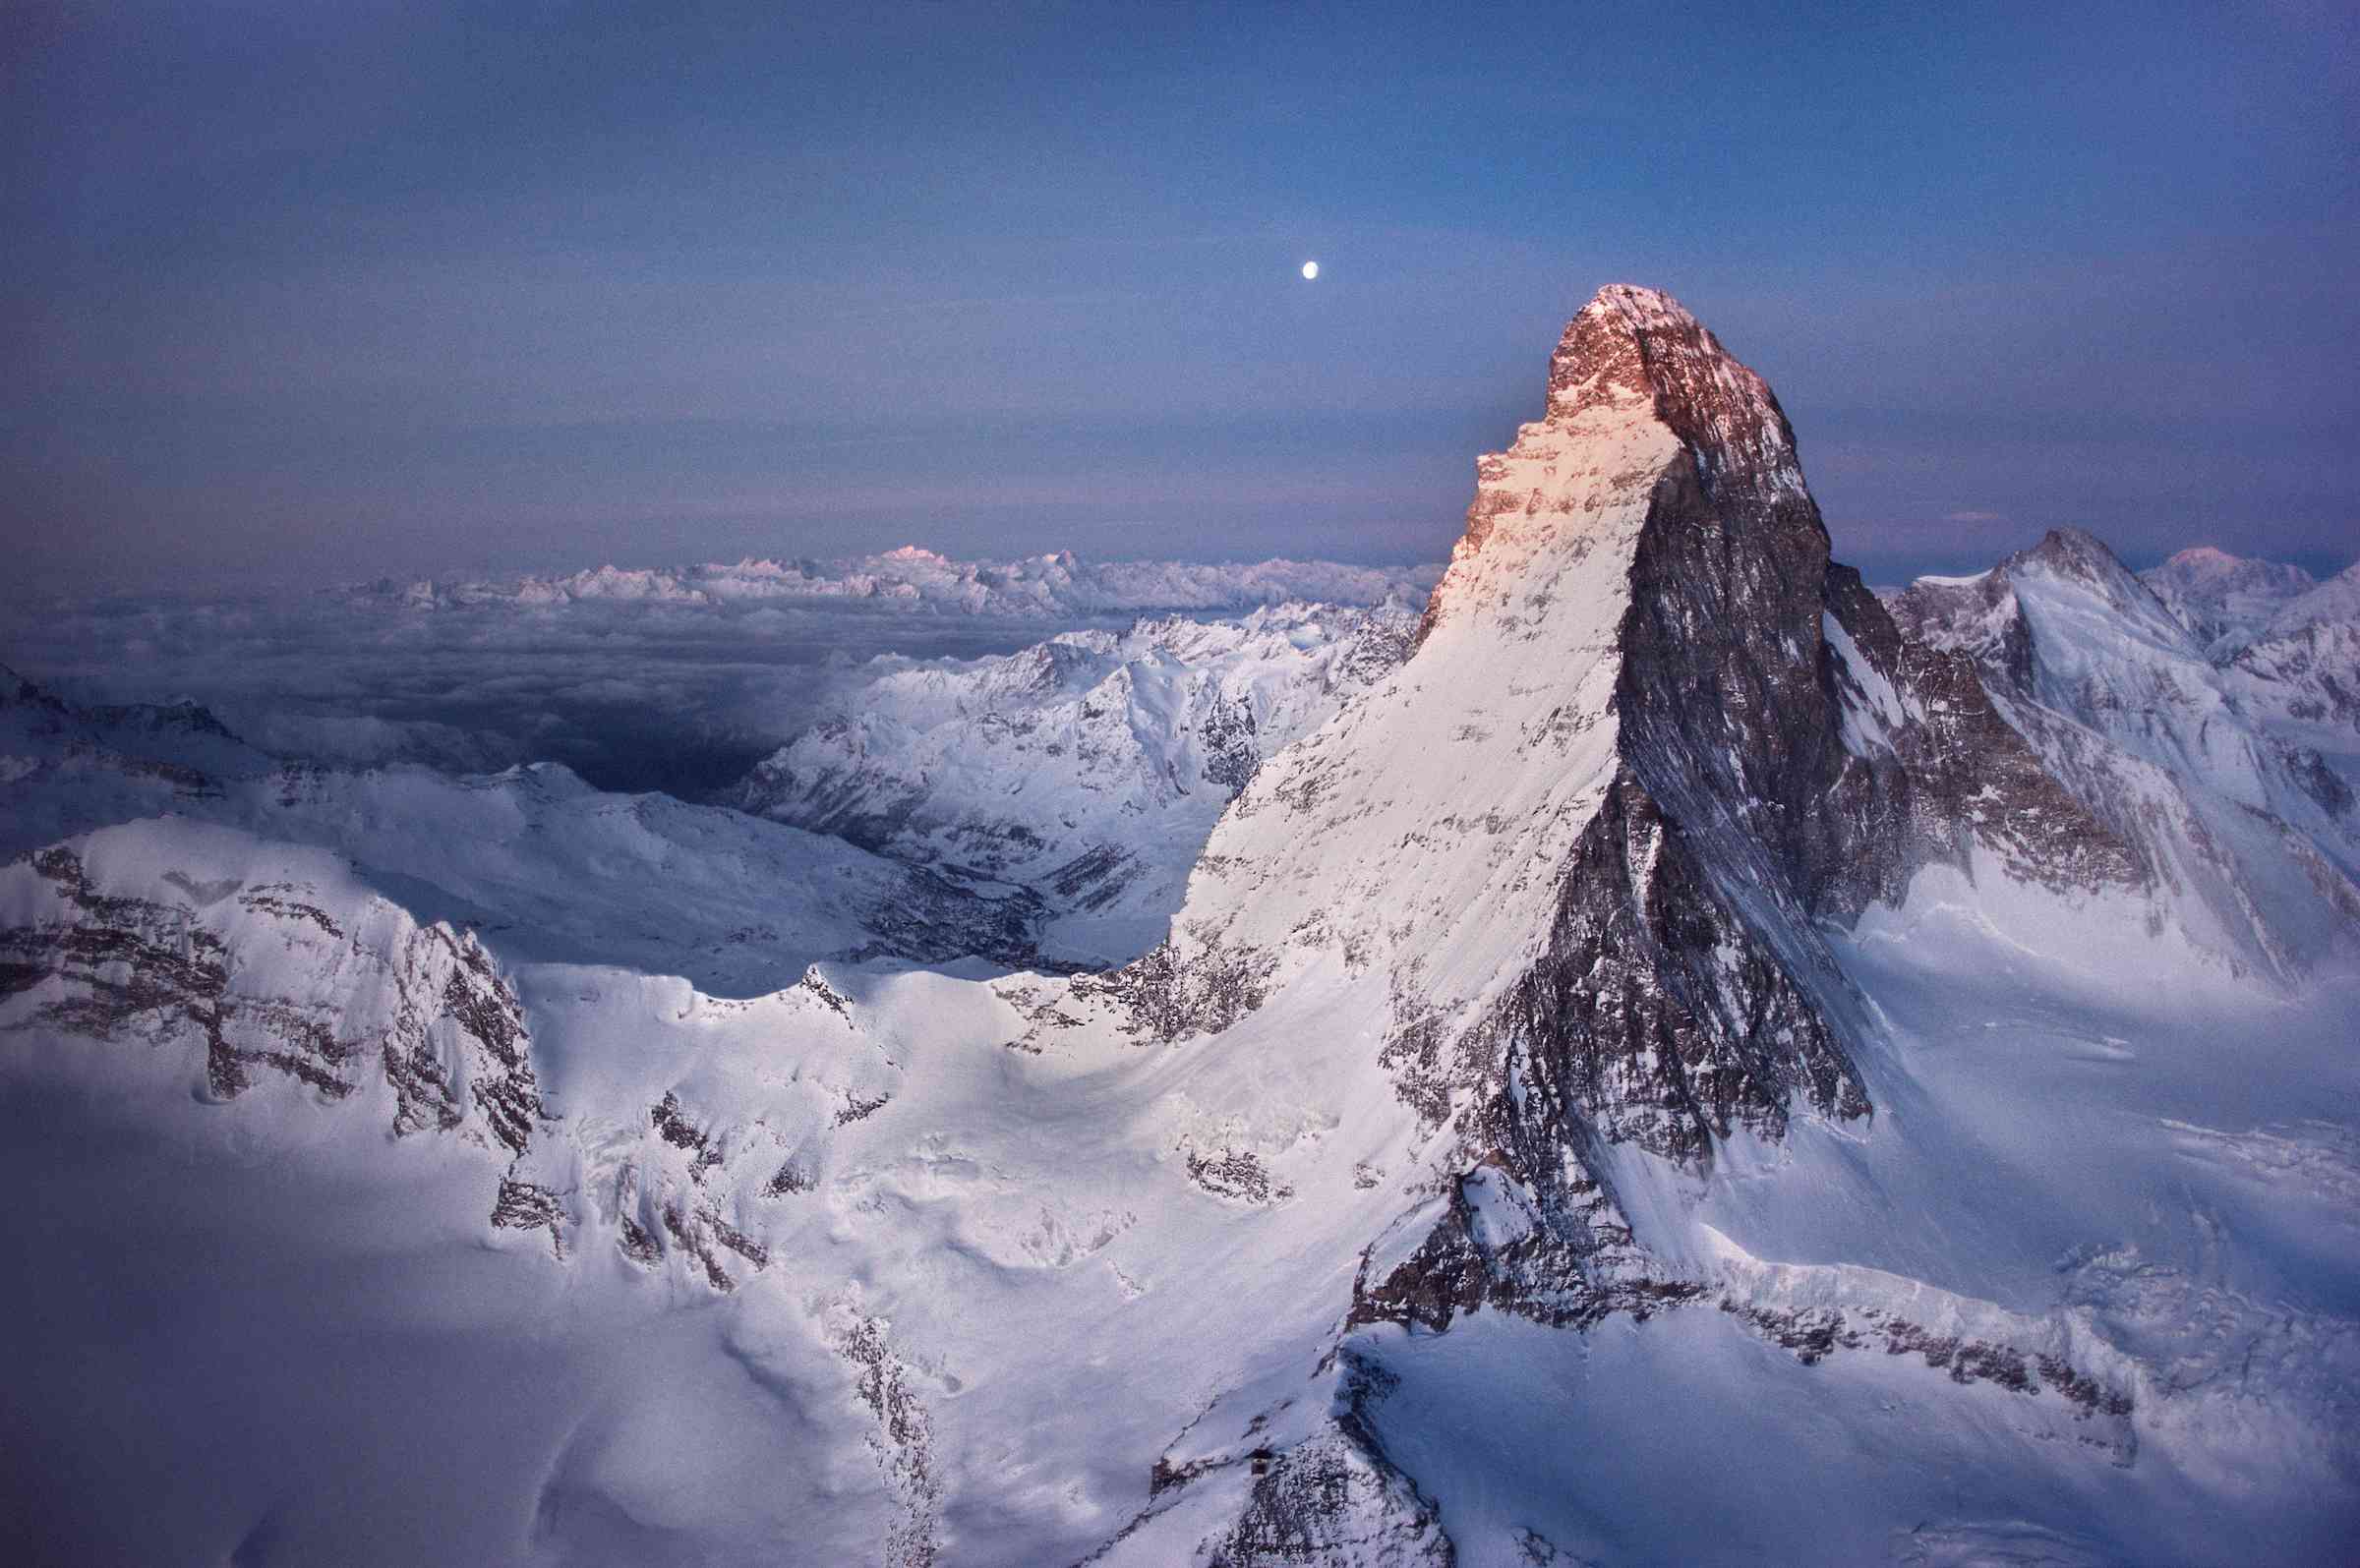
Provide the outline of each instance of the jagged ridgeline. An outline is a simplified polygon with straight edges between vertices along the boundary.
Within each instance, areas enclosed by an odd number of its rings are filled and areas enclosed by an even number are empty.
[[[2122,843],[2054,784],[1987,700],[1968,660],[1908,643],[1854,570],[1834,562],[1785,417],[1769,387],[1668,295],[1614,285],[1572,319],[1551,362],[1546,412],[1506,451],[1482,457],[1466,529],[1399,674],[1264,769],[1215,830],[1165,948],[1083,989],[1118,1003],[1138,1030],[1166,1040],[1224,1029],[1301,973],[1331,963],[1386,989],[1392,1021],[1380,1052],[1399,1095],[1427,1125],[1455,1131],[1462,1190],[1412,1258],[1364,1281],[1357,1313],[1439,1322],[1487,1300],[1554,1318],[1587,1318],[1632,1301],[1623,1228],[1597,1148],[1621,1142],[1697,1168],[1738,1129],[1776,1138],[1799,1110],[1847,1121],[1872,1112],[1853,1058],[1863,1014],[1816,930],[1898,895],[1928,861],[1965,864],[1977,839],[2018,876],[2090,887],[2135,875]],[[1523,1218],[1491,1240],[1467,1183],[1495,1184]]]

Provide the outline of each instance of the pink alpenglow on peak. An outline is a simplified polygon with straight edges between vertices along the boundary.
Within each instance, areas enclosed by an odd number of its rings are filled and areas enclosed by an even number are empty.
[[[1422,639],[1460,606],[1483,598],[1482,579],[1498,573],[1475,565],[1499,530],[1511,530],[1523,551],[1585,550],[1602,525],[1604,491],[1627,483],[1673,485],[1692,497],[1691,509],[1739,526],[1798,533],[1823,560],[1828,539],[1804,480],[1789,423],[1771,389],[1678,302],[1660,291],[1617,283],[1604,288],[1568,322],[1551,359],[1546,416],[1522,426],[1509,448],[1478,458],[1476,493],[1450,568],[1430,604]]]
[[[1568,324],[1551,363],[1548,423],[1559,426],[1594,407],[1645,404],[1687,444],[1708,490],[1717,493],[1735,480],[1787,494],[1801,494],[1804,487],[1790,426],[1774,394],[1761,377],[1731,355],[1712,332],[1667,293],[1630,284],[1605,286]]]
[[[2212,659],[2225,659],[2264,634],[2281,612],[2319,585],[2309,572],[2296,565],[2240,557],[2209,545],[2180,551],[2161,565],[2139,575],[2145,584],[2196,637]]]

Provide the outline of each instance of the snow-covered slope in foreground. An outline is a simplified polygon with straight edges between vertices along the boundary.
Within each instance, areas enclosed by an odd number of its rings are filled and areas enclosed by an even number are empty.
[[[1482,464],[1468,530],[1409,661],[1260,770],[1215,828],[1166,941],[1105,975],[952,974],[890,958],[819,962],[782,990],[725,999],[676,977],[420,921],[383,864],[183,819],[110,826],[0,869],[6,1246],[39,1270],[7,1325],[34,1355],[0,1396],[26,1555],[151,1561],[1126,1563],[2310,1562],[2335,1557],[2360,1497],[2359,991],[2330,944],[2263,985],[1990,702],[1969,654],[1909,641],[1827,547],[1776,400],[1674,301],[1615,287],[1579,314],[1557,350],[1546,416]],[[628,907],[627,878],[579,879],[578,929]],[[502,850],[519,878],[546,847],[520,832]]]

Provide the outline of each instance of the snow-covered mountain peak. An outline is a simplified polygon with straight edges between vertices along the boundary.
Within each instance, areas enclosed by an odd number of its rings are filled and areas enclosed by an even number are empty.
[[[281,762],[167,709],[81,708],[0,673],[0,1085],[11,1097],[6,1248],[39,1276],[11,1297],[21,1357],[0,1444],[31,1455],[41,1560],[935,1563],[2050,1562],[2342,1560],[2360,1464],[2360,1171],[2355,804],[2345,782],[2360,622],[2328,620],[2212,661],[2094,539],[2064,530],[1980,576],[1922,582],[1885,610],[1829,547],[1769,390],[1663,295],[1609,289],[1567,331],[1573,393],[1485,464],[1446,594],[1416,650],[1399,574],[1325,566],[952,562],[912,549],[835,568],[762,561],[543,585],[654,621],[829,597],[1045,622],[1017,654],[840,660],[843,696],[745,782],[742,812],[599,790],[557,764],[464,777]],[[1123,605],[1149,618],[1047,634]],[[2212,955],[2285,981],[2270,996]]]
[[[1648,338],[1692,337],[1702,326],[1669,295],[1632,285],[1609,285],[1569,320],[1551,363],[1549,418],[1562,423],[1596,405],[1623,406],[1651,402],[1657,390],[1650,375]]]
[[[2317,585],[2311,573],[2296,565],[2236,555],[2209,544],[2182,550],[2143,577],[2152,585],[2164,582],[2182,591],[2223,598],[2233,594],[2260,594],[2285,601]]]
[[[2038,544],[2008,558],[2001,568],[2001,577],[2013,580],[2041,575],[2096,601],[2094,609],[2120,621],[2117,632],[2126,631],[2177,652],[2196,653],[2187,628],[2120,559],[2102,540],[2081,528],[2068,527],[2050,530]]]
[[[2257,612],[2248,605],[2242,616],[2207,650],[2253,711],[2266,714],[2296,745],[2340,759],[2345,775],[2360,778],[2360,563]]]
[[[2035,562],[2094,584],[2116,585],[2132,576],[2104,541],[2086,530],[2071,526],[2050,529],[2039,543],[2010,558],[2018,564]]]
[[[1241,618],[1206,620],[1180,613],[1142,618],[1124,631],[1096,627],[1065,632],[1013,654],[968,662],[876,661],[866,680],[748,776],[737,799],[749,810],[959,876],[980,871],[1036,887],[1052,912],[1051,944],[1062,957],[1109,963],[1153,944],[1219,811],[1268,756],[1394,669],[1406,653],[1414,613],[1396,599],[1366,609],[1294,602],[1260,607]]]
[[[2360,620],[2360,561],[2326,580],[2305,586],[2301,593],[2289,596],[2265,628],[2267,636],[2286,636],[2323,623],[2347,625]]]
[[[2076,527],[2052,529],[2036,545],[2015,552],[1991,570],[1967,578],[1922,577],[1893,598],[1902,623],[1935,646],[1973,656],[2006,695],[2032,693],[2036,673],[2032,654],[2033,614],[2069,618],[2104,644],[2127,640],[2171,663],[2202,663],[2189,627],[2095,536]],[[2020,589],[2035,590],[2029,602]]]
[[[905,545],[880,554],[837,561],[756,558],[663,568],[601,567],[560,576],[529,576],[503,581],[403,583],[386,578],[337,591],[336,599],[356,607],[406,613],[481,611],[519,607],[543,612],[620,606],[672,614],[748,612],[796,606],[857,607],[867,611],[1039,619],[1137,613],[1154,610],[1227,611],[1297,599],[1369,607],[1400,594],[1419,592],[1433,580],[1431,567],[1374,567],[1280,558],[1255,563],[1085,560],[1066,551],[1001,561],[961,561],[916,545]]]
[[[2272,731],[2270,716],[2288,705],[2294,678],[2325,664],[2331,693],[2334,647],[2293,649],[2280,664],[2243,658],[2225,669],[2201,639],[2205,635],[2092,535],[2063,528],[1975,580],[1921,580],[1894,599],[1895,613],[1919,641],[1975,659],[1997,708],[2041,756],[2047,771],[2132,848],[2157,912],[2231,963],[2287,979],[2349,948],[2352,918],[2360,912],[2349,871],[2360,862],[2348,788],[2320,750]],[[2333,708],[2324,699],[2312,704],[2321,718]]]
[[[2275,615],[2317,585],[2311,574],[2299,566],[2237,556],[2210,545],[2180,551],[2158,567],[2140,574],[2142,581],[2214,659],[2224,659],[2265,633]]]
[[[1961,666],[1911,667],[1890,619],[1829,551],[1774,396],[1683,310],[1652,291],[1610,288],[1573,319],[1554,356],[1549,415],[1482,463],[1468,523],[1407,667],[1263,768],[1213,832],[1169,943],[1130,979],[1147,1025],[1171,1035],[1214,1031],[1305,974],[1374,971],[1392,1086],[1424,1119],[1459,1121],[1468,1137],[1553,1146],[1591,1135],[1695,1158],[1740,1124],[1775,1135],[1793,1099],[1841,1118],[1864,1112],[1813,919],[1893,896],[1927,858],[1964,859],[1971,838],[2006,839],[2002,860],[2043,879],[2105,880],[2124,871],[2106,834],[2041,778]],[[1616,1006],[1578,1017],[1558,1015],[1560,1000],[1612,974],[1632,979]],[[1546,1074],[1564,1097],[1545,1111],[1518,1086]]]

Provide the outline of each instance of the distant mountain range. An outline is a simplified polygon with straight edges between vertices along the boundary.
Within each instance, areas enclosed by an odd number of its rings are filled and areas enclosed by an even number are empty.
[[[957,614],[1067,619],[1148,611],[1227,611],[1298,599],[1364,607],[1406,596],[1422,597],[1435,580],[1434,567],[1374,567],[1279,559],[1234,564],[1169,561],[1083,561],[1068,551],[1004,562],[959,562],[918,547],[907,546],[878,555],[843,561],[750,559],[678,568],[629,569],[608,565],[567,575],[452,583],[385,579],[337,591],[346,602],[427,610],[508,604],[538,606],[600,603],[713,605],[760,602],[847,601]]]

